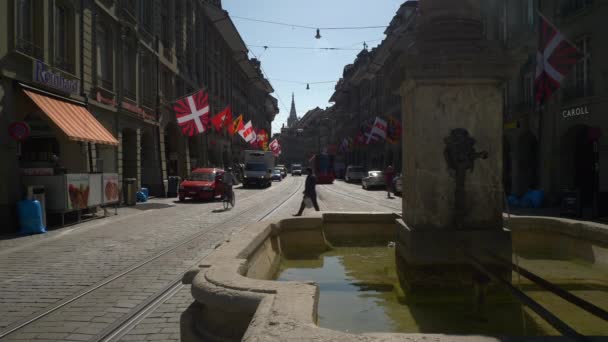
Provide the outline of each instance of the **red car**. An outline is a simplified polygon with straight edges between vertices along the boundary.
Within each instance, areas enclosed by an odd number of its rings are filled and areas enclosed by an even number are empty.
[[[183,201],[187,198],[190,198],[202,200],[211,200],[222,197],[224,190],[224,185],[222,182],[222,177],[225,170],[213,168],[200,168],[192,171],[191,175],[181,183],[178,191],[179,197],[179,201]]]

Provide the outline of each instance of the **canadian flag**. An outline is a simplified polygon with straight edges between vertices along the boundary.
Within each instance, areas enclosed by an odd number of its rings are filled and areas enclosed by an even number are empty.
[[[193,135],[204,133],[209,121],[209,113],[208,94],[201,90],[194,94],[179,100],[174,105],[174,110],[176,114],[177,121],[185,136],[195,136]]]
[[[251,121],[248,121],[243,127],[242,129],[238,131],[239,135],[247,142],[251,142],[256,140],[256,135],[253,127]]]
[[[376,117],[375,121],[368,135],[368,138],[366,144],[369,144],[372,139],[376,140],[385,139],[386,139],[387,133],[387,122],[383,119]]]
[[[535,84],[535,97],[537,102],[543,104],[561,86],[561,82],[569,72],[571,68],[583,55],[577,47],[566,39],[542,14],[540,18],[539,36]]]

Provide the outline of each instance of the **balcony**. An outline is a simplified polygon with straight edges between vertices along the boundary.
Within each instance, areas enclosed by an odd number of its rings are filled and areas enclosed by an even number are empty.
[[[21,38],[17,38],[15,48],[18,51],[35,58],[35,59],[39,59],[42,60],[44,55],[43,50],[42,48],[27,40]]]

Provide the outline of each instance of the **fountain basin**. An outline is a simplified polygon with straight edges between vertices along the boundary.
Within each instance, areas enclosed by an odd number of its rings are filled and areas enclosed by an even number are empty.
[[[476,335],[445,335],[446,331],[439,331],[435,334],[397,333],[369,333],[355,334],[318,327],[319,288],[313,281],[275,281],[284,259],[313,259],[337,246],[381,246],[394,239],[398,216],[391,214],[349,213],[325,213],[321,217],[299,218],[257,224],[242,231],[205,259],[203,263],[186,274],[183,281],[191,285],[191,291],[195,301],[182,316],[181,325],[182,341],[220,340],[225,341],[274,341],[295,340],[352,341],[406,341],[432,339],[439,341],[498,341],[495,337]],[[508,223],[513,232],[514,249],[521,249],[523,257],[533,260],[547,257],[547,247],[539,248],[539,241],[546,247],[547,235],[552,235],[551,243],[557,246],[575,243],[584,247],[584,254],[574,247],[561,254],[559,246],[548,251],[555,260],[565,260],[575,257],[600,267],[606,264],[608,232],[601,227],[586,226],[577,228],[575,234],[568,227],[575,223],[566,221],[521,217],[513,217]],[[604,278],[600,277],[594,282],[602,282]]]

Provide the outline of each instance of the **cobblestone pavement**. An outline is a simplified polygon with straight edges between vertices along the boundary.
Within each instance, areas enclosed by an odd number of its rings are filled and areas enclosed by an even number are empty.
[[[84,295],[40,319],[5,337],[6,340],[91,340],[103,335],[113,323],[120,320],[181,276],[183,272],[203,258],[238,229],[246,229],[246,224],[261,219],[279,204],[283,205],[265,219],[274,219],[291,216],[299,208],[304,177],[288,178],[264,190],[236,189],[237,207],[227,212],[220,211],[221,203],[176,203],[171,199],[156,200],[138,208],[122,210],[120,215],[79,225],[39,236],[13,240],[0,241],[0,332],[42,311],[78,294]],[[135,326],[122,340],[179,340],[179,315],[191,302],[189,288],[184,287]],[[319,203],[324,211],[398,211],[400,200],[381,199],[381,192],[359,193],[354,185],[336,182],[333,186],[319,186]],[[113,281],[113,276],[152,256],[157,258]],[[158,254],[181,242],[181,246],[162,255]],[[92,287],[107,280],[108,284],[91,292]],[[307,210],[304,215],[315,215],[314,211]]]

